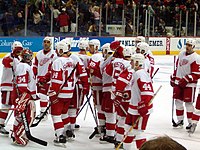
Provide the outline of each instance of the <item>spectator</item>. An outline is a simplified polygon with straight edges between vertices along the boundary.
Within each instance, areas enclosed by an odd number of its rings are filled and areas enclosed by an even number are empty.
[[[11,33],[14,27],[14,18],[12,14],[13,13],[7,12],[6,11],[2,19],[2,21],[3,23],[1,27],[4,34],[4,36],[8,36],[11,34],[10,31]]]
[[[125,31],[125,35],[128,36],[132,36],[133,34],[133,29],[131,24],[132,24],[131,20],[128,20],[126,24]]]
[[[41,21],[41,14],[39,10],[37,8],[33,13],[33,21],[34,25],[39,25],[39,24]]]
[[[68,32],[69,29],[70,19],[67,13],[66,12],[66,8],[62,8],[61,14],[58,16],[57,20],[60,30],[60,32]]]

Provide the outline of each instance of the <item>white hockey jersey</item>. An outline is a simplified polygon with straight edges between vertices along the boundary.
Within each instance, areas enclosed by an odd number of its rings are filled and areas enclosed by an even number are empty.
[[[90,59],[88,66],[89,69],[93,69],[94,71],[91,75],[91,79],[90,79],[92,83],[92,89],[95,90],[102,90],[102,75],[100,69],[100,65],[103,61],[104,59],[101,53],[95,53],[97,54],[93,54]]]
[[[13,89],[13,84],[15,81],[15,79],[13,77],[13,72],[14,69],[14,73],[15,73],[16,67],[19,63],[19,59],[11,57],[12,56],[9,54],[7,54],[3,59],[7,57],[10,57],[12,60],[13,58],[13,69],[12,71],[12,68],[6,68],[4,65],[3,67],[1,81],[1,91],[12,91]]]
[[[36,56],[34,60],[33,66],[33,70],[36,77],[37,75],[38,79],[40,76],[44,76],[48,73],[49,69],[50,68],[52,68],[48,65],[51,65],[53,61],[57,58],[57,55],[55,51],[53,50],[50,51],[46,54],[44,54],[44,50],[40,50],[36,55]]]
[[[26,63],[24,63],[21,62],[17,65],[16,70],[16,79],[17,87],[21,95],[23,92],[30,93],[33,98],[36,98],[36,81],[31,66]]]
[[[199,55],[195,52],[189,55],[186,55],[186,51],[181,51],[178,57],[178,59],[176,63],[177,66],[176,67],[175,74],[174,72],[175,78],[175,84],[178,84],[179,80],[185,76],[187,75],[191,75],[194,80],[195,76],[199,76],[200,74],[199,68],[200,66],[200,59]],[[186,86],[189,87],[196,87],[197,80],[195,80],[192,82],[187,84]]]
[[[132,86],[131,91],[131,100],[129,106],[128,113],[132,114],[133,115],[139,115],[137,108],[140,101],[144,101],[145,103],[148,107],[149,111],[148,113],[151,113],[153,105],[151,101],[153,96],[154,96],[153,86],[152,85],[152,81],[149,74],[144,70],[146,69],[141,69],[137,71],[133,74]]]

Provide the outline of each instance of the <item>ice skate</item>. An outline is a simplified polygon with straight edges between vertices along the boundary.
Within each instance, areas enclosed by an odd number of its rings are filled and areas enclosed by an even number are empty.
[[[77,131],[80,127],[80,125],[79,124],[75,124],[75,128]]]
[[[195,123],[193,123],[191,127],[188,131],[189,135],[194,133],[196,129],[197,124]]]
[[[192,123],[189,123],[187,127],[186,125],[186,130],[190,130],[192,126]]]
[[[114,137],[112,136],[107,136],[105,135],[103,136],[99,139],[101,144],[114,143],[116,142]]]
[[[5,126],[0,124],[0,134],[5,136],[9,136],[9,132],[5,130]]]
[[[60,137],[55,137],[57,138],[53,141],[55,146],[57,146],[61,147],[66,148],[66,143],[65,145],[66,141],[66,137],[62,135],[58,136]]]
[[[68,130],[67,129],[66,134],[67,141],[73,141],[75,137],[74,131],[72,130]]]
[[[178,121],[175,125],[174,123],[173,126],[175,128],[183,128],[183,120]]]

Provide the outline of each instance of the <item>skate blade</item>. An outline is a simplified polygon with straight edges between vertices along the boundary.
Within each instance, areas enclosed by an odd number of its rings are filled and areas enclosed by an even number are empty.
[[[4,137],[8,137],[9,135],[10,134],[1,133],[0,131],[0,135]]]
[[[173,129],[183,129],[183,126],[179,126],[177,127],[173,127]]]
[[[55,146],[59,147],[66,148],[66,144],[62,143],[54,143]]]
[[[76,140],[72,137],[65,139],[69,142],[75,141]]]
[[[112,144],[106,141],[99,141],[100,144]]]

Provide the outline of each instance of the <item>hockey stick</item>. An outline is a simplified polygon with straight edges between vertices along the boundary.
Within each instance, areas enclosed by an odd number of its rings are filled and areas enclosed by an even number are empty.
[[[30,126],[32,127],[36,127],[41,121],[45,116],[50,108],[51,106],[51,102],[46,109],[40,117],[39,116],[37,120],[39,120],[35,123]],[[67,82],[68,80],[72,75],[77,67],[77,63],[76,65],[73,69],[72,71],[63,84],[58,92],[57,96],[59,94],[61,90]]]
[[[176,124],[173,117],[174,115],[174,103],[175,101],[173,97],[172,102],[172,123],[174,127]],[[176,56],[174,54],[174,64],[173,69],[175,70]],[[174,88],[173,87],[173,89],[174,89]]]
[[[153,79],[155,75],[156,75],[159,70],[159,69],[158,67],[152,76],[152,80]]]
[[[21,115],[23,122],[26,134],[27,138],[32,141],[44,146],[47,146],[47,142],[39,139],[32,136],[30,130],[28,122],[26,116],[25,112],[22,112]]]
[[[140,115],[135,122],[133,124],[125,135],[124,137],[117,147],[116,150],[120,150],[118,149],[120,148],[122,144],[128,136],[128,132],[129,134],[137,124],[141,117]],[[148,105],[150,105],[153,101],[155,97],[158,93],[162,87],[162,85],[160,85],[160,86],[152,98]]]

